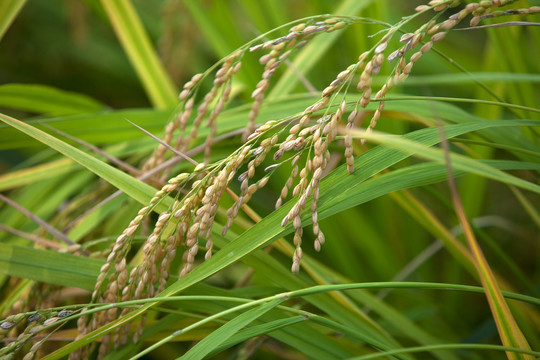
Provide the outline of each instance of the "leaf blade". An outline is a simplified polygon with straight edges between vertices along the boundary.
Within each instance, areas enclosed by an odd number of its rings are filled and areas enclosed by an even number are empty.
[[[222,326],[213,332],[198,343],[185,354],[177,359],[180,360],[199,360],[203,358],[217,347],[234,335],[241,329],[278,305],[284,300],[282,299],[277,299],[245,312],[239,315]]]
[[[172,81],[161,64],[153,48],[135,9],[129,0],[102,0],[102,4],[121,43],[137,73],[151,101],[156,108],[172,108],[177,105],[177,91]]]
[[[0,3],[0,39],[1,39],[13,21],[26,3],[26,0],[6,0],[1,2]]]
[[[91,171],[142,204],[146,206],[156,192],[154,188],[93,157],[70,145],[36,128],[3,114],[0,114],[0,120],[7,124],[36,139],[66,156],[70,158]],[[157,212],[166,211],[172,203],[172,199],[168,197],[156,205]]]

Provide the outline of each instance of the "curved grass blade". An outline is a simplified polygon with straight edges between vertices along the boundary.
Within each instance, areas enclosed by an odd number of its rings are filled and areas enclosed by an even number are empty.
[[[527,350],[531,349],[526,338],[518,325],[503,296],[499,285],[491,268],[484,255],[482,250],[477,241],[464,209],[452,172],[452,165],[451,156],[447,141],[443,140],[441,144],[446,168],[448,173],[448,182],[455,210],[471,252],[474,258],[474,262],[481,281],[482,285],[486,291],[486,297],[496,324],[503,345],[511,347],[515,347]],[[509,359],[522,359],[526,358],[532,360],[531,357],[507,351],[506,354]],[[441,137],[444,137],[444,130],[440,126]]]
[[[82,140],[95,144],[112,144],[120,146],[119,143],[136,139],[140,141],[140,132],[125,122],[123,119],[127,118],[152,132],[162,131],[163,126],[163,122],[167,120],[170,111],[147,109],[130,109],[111,112],[102,112],[85,115],[79,115],[25,120],[26,125],[38,126],[41,124],[50,125],[56,129],[65,132]],[[16,149],[23,148],[27,149],[42,146],[39,142],[34,141],[15,129],[0,122],[0,149]],[[154,142],[148,141],[150,145],[155,146]],[[106,132],[107,136],[103,136]]]
[[[299,315],[291,317],[267,322],[263,324],[250,327],[240,331],[235,334],[215,348],[207,355],[213,356],[224,350],[249,339],[263,335],[270,335],[274,331],[279,330],[306,320],[306,316]]]
[[[293,317],[277,320],[272,321],[259,325],[253,326],[247,329],[242,330],[232,336],[210,352],[209,355],[212,356],[241,342],[258,336],[269,334],[274,331],[279,330],[306,320],[306,316],[298,315]]]
[[[26,0],[5,0],[0,3],[0,40],[7,30],[22,8],[26,2]]]
[[[100,268],[104,262],[101,260],[73,255],[73,254],[42,250],[29,247],[0,243],[0,273],[6,275],[69,287],[75,287],[88,290],[92,290],[94,286],[96,278]]]
[[[370,132],[357,130],[353,130],[349,132],[354,136],[364,138],[370,141],[374,141],[387,147],[395,149],[401,152],[419,157],[428,160],[444,163],[444,153],[440,150],[434,149],[403,137],[399,137],[392,135],[388,135],[376,132]],[[451,154],[452,166],[456,169],[483,176],[491,179],[520,187],[533,192],[540,193],[540,186],[528,181],[523,180],[514,176],[501,171],[477,160],[458,154]],[[531,124],[540,125],[539,121],[533,121]]]
[[[163,125],[170,116],[170,110],[136,109],[129,109],[110,112],[103,112],[86,115],[59,117],[24,121],[28,124],[36,126],[41,123],[50,125],[79,139],[95,144],[117,144],[124,141],[137,139],[137,144],[141,143],[150,150],[156,143],[150,139],[141,139],[141,132],[123,120],[128,119],[156,135],[163,131]],[[303,95],[269,102],[261,108],[260,121],[275,120],[283,117],[283,114],[294,114],[312,104],[313,98]],[[10,127],[0,123],[0,149],[10,149],[34,147],[39,143],[32,140]],[[239,106],[224,111],[220,120],[219,133],[220,134],[243,128],[248,111],[250,106]],[[200,139],[205,139],[209,130],[203,127],[200,132]],[[102,135],[106,133],[106,138]]]
[[[61,159],[35,166],[31,168],[20,170],[5,174],[0,176],[0,191],[3,191],[30,184],[36,183],[37,181],[63,175],[81,168],[69,159]]]
[[[245,312],[231,320],[209,335],[199,342],[184,355],[178,358],[184,360],[198,360],[202,359],[216,348],[235,334],[240,330],[252,322],[284,301],[284,299],[277,299]]]
[[[286,300],[286,295],[282,294],[278,294],[269,298],[251,301],[220,312],[205,318],[197,322],[177,331],[155,343],[151,346],[129,359],[135,360],[159,347],[179,335],[196,328],[202,325],[231,313],[240,311],[253,306],[258,306],[247,311],[236,317],[206,337],[183,356],[182,359],[202,359],[212,349],[214,344],[219,344],[227,339],[239,330],[281,303]]]
[[[36,139],[66,156],[70,158],[91,171],[145,206],[157,191],[154,188],[93,157],[70,145],[38,129],[6,115],[0,114],[0,120]],[[167,197],[157,205],[155,209],[159,212],[166,211],[173,201],[171,198]]]
[[[0,86],[0,105],[15,109],[28,111],[40,114],[44,114],[52,116],[73,115],[79,115],[85,113],[91,113],[105,110],[105,106],[97,101],[85,95],[64,91],[48,86],[40,85],[18,84],[8,84]]]

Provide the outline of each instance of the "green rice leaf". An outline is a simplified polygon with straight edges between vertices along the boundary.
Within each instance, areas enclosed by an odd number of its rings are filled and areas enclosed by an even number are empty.
[[[495,180],[520,187],[533,192],[540,193],[540,186],[528,181],[523,180],[512,175],[503,172],[479,161],[459,154],[451,154],[452,166],[456,169],[483,176]],[[425,159],[440,163],[444,163],[444,155],[442,150],[434,149],[409,140],[404,137],[400,137],[378,133],[370,133],[363,131],[352,131],[351,133],[362,138],[382,144],[387,147],[397,149],[407,154],[410,154]],[[535,121],[533,123],[539,123]]]
[[[14,109],[27,111],[51,116],[78,115],[86,113],[92,113],[104,110],[105,106],[97,101],[85,95],[60,90],[52,87],[40,85],[14,84],[0,85],[0,105]]]
[[[5,0],[0,3],[0,40],[3,36],[26,2],[26,0]]]
[[[157,191],[152,187],[132,177],[84,152],[38,129],[13,118],[0,114],[0,120],[36,139],[66,156],[93,172],[143,205],[147,205],[152,197]],[[172,203],[172,198],[166,198],[156,206],[156,211],[161,212],[167,210]]]
[[[220,345],[234,335],[240,330],[267,312],[274,308],[281,303],[284,299],[276,299],[245,312],[231,320],[206,337],[198,343],[185,354],[177,359],[188,360],[197,360],[202,359]]]
[[[26,247],[0,243],[0,273],[6,275],[29,279],[46,283],[89,290],[93,289],[97,275],[104,262],[101,260],[77,256],[72,254],[36,249],[30,247]]]
[[[178,104],[177,94],[177,90],[161,64],[158,57],[153,48],[135,9],[129,0],[102,0],[102,4],[124,49],[136,71],[154,107],[159,108],[173,108]]]

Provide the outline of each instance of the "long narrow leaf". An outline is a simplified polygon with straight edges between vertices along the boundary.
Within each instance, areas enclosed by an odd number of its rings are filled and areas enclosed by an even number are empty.
[[[26,0],[4,0],[0,2],[0,39],[1,39],[26,2]]]
[[[505,173],[486,164],[481,163],[477,160],[457,154],[452,154],[452,166],[460,170],[479,175],[509,184],[514,185],[533,192],[540,193],[540,186],[528,181],[523,180],[512,175]],[[418,157],[442,163],[444,163],[443,151],[434,149],[410,140],[392,135],[388,135],[377,133],[370,133],[363,131],[351,131],[352,134],[380,143],[384,145]]]
[[[177,91],[160,62],[153,48],[141,22],[133,6],[129,0],[102,0],[102,4],[105,9],[118,37],[137,73],[151,101],[156,108],[174,108],[177,104]]]
[[[79,115],[85,113],[92,113],[105,110],[105,106],[97,101],[85,95],[60,90],[52,87],[40,85],[14,84],[0,85],[0,105],[10,108],[54,116],[69,115]]]
[[[203,358],[224,342],[235,334],[241,329],[281,303],[284,299],[277,299],[245,312],[238,316],[209,335],[207,336],[184,355],[178,358],[184,360],[198,360]]]
[[[305,316],[298,315],[293,317],[284,319],[276,320],[242,330],[238,332],[225,341],[214,349],[208,354],[211,356],[220,352],[239,343],[254,337],[267,334],[271,335],[272,332],[283,328],[289,326],[293,325],[306,320]]]
[[[8,173],[0,176],[0,191],[19,187],[57,176],[63,175],[79,168],[80,167],[68,159],[60,159],[62,160],[53,161],[30,168]]]
[[[75,161],[85,167],[127,194],[134,199],[146,206],[156,191],[154,188],[93,157],[70,145],[38,129],[13,118],[0,114],[0,120],[36,139]],[[172,198],[166,198],[158,204],[156,210],[160,212],[166,210],[172,203]]]
[[[69,287],[77,287],[83,289],[89,290],[93,289],[97,275],[101,266],[103,265],[103,261],[97,259],[85,258],[67,253],[63,253],[52,251],[41,250],[28,247],[18,246],[0,243],[0,273],[6,275],[35,280],[47,283]]]

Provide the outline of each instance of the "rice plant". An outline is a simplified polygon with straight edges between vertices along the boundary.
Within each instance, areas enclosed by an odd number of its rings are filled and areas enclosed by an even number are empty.
[[[28,4],[23,0],[9,0],[0,5],[0,51],[5,85],[0,85],[2,173],[0,177],[0,256],[1,290],[0,359],[200,359],[204,358],[319,359],[533,359],[540,356],[539,269],[539,98],[539,5],[521,0],[399,2],[391,0],[298,1],[294,6],[284,1],[160,1],[158,6],[126,0]]]

